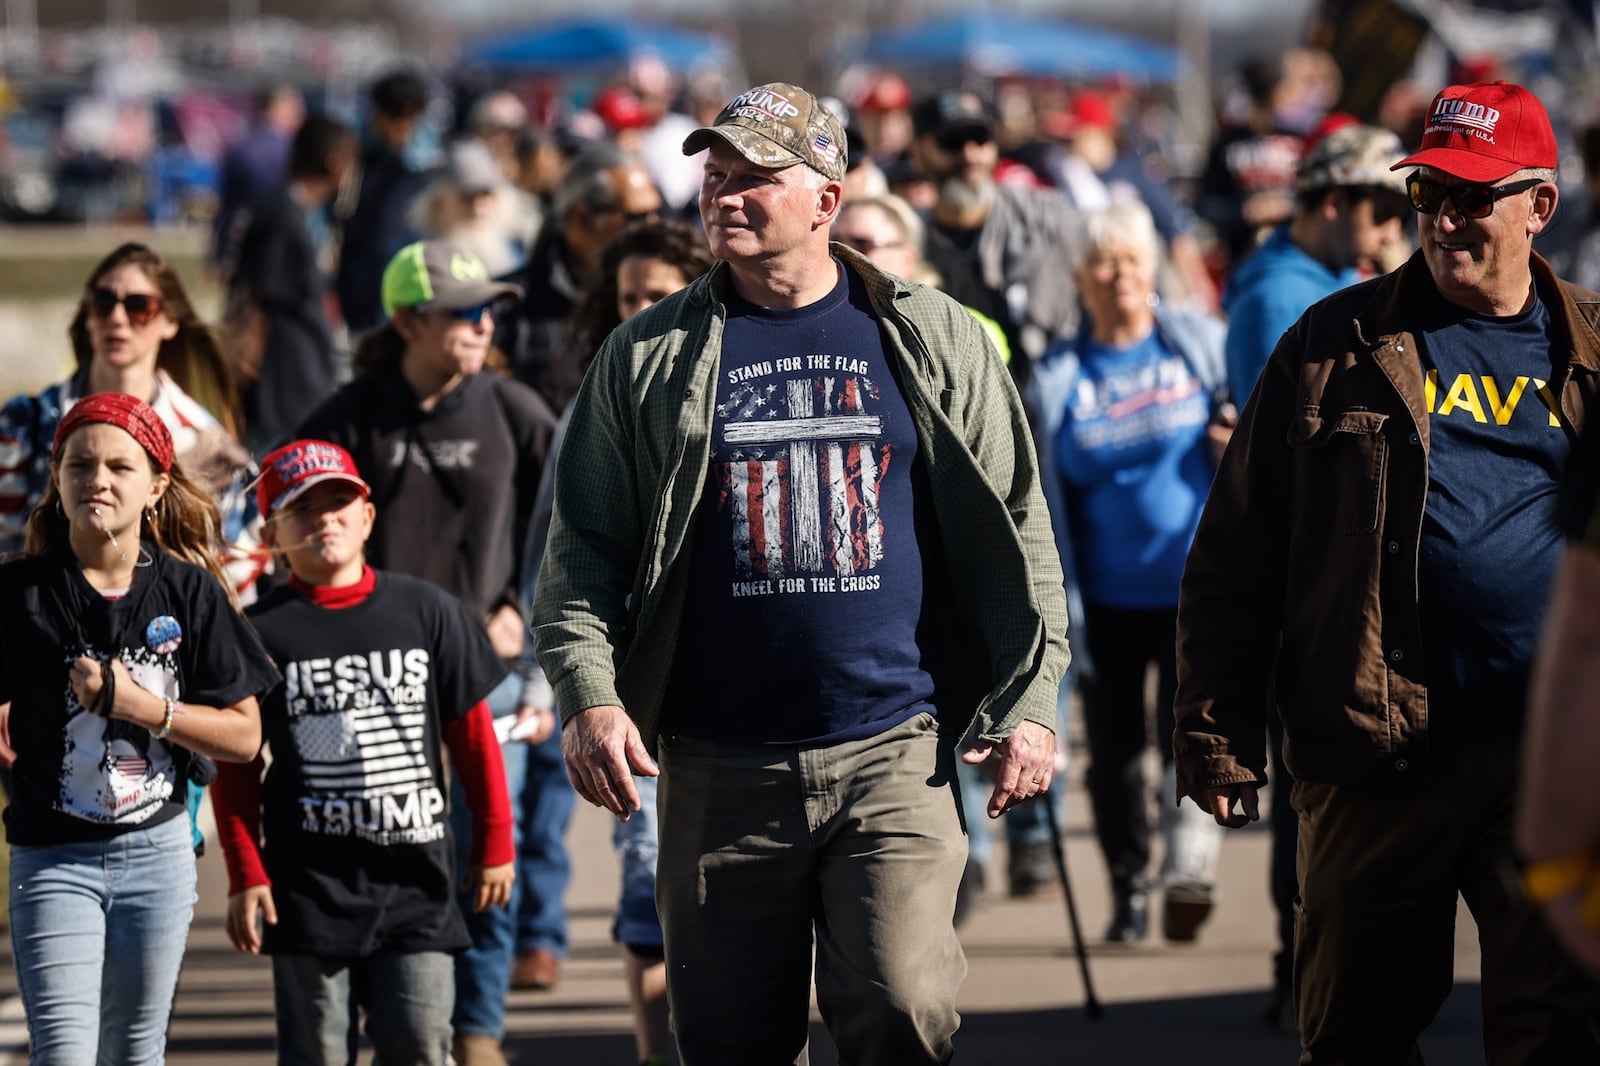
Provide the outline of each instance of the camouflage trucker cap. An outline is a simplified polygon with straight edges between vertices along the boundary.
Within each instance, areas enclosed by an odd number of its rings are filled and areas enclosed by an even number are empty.
[[[1384,127],[1356,124],[1341,127],[1328,134],[1315,144],[1302,160],[1298,172],[1297,186],[1301,191],[1334,187],[1372,187],[1405,194],[1405,175],[1391,171],[1391,167],[1405,156],[1405,149],[1398,135]]]
[[[692,131],[683,143],[683,153],[690,156],[708,147],[715,137],[723,140],[754,165],[769,168],[783,168],[799,163],[806,163],[830,179],[839,180],[845,175],[847,160],[846,135],[839,117],[808,91],[792,84],[775,82],[753,87],[726,104],[711,126]]]

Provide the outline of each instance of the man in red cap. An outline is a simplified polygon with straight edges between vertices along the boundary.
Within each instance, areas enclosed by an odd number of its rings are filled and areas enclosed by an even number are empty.
[[[1531,246],[1556,213],[1556,140],[1543,106],[1522,87],[1497,83],[1449,86],[1433,102],[1420,151],[1401,160],[1422,248],[1399,270],[1315,302],[1281,338],[1246,407],[1208,498],[1180,589],[1175,749],[1180,790],[1235,828],[1255,820],[1265,775],[1264,708],[1272,671],[1300,831],[1294,989],[1303,1064],[1420,1062],[1416,1042],[1451,988],[1457,897],[1464,897],[1480,928],[1485,1051],[1489,1063],[1600,1063],[1600,990],[1564,956],[1534,910],[1500,873],[1510,842],[1525,694],[1551,577],[1562,542],[1557,490],[1600,383],[1600,302],[1558,278]]]

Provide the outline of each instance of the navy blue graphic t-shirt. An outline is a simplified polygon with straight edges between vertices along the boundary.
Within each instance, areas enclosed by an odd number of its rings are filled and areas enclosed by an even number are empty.
[[[767,310],[730,295],[717,381],[708,484],[691,536],[688,598],[664,711],[665,732],[740,743],[832,742],[871,736],[932,707],[934,684],[918,636],[924,620],[924,528],[911,488],[919,444],[861,281],[841,268],[841,280],[829,296],[804,308]]]
[[[1554,412],[1560,405],[1547,380],[1552,374],[1551,353],[1562,345],[1540,300],[1522,314],[1501,318],[1472,314],[1437,297],[1424,314],[1428,325],[1417,332],[1430,417],[1429,483],[1419,556],[1419,587],[1432,737],[1446,738],[1479,720],[1520,712],[1562,537],[1557,520],[1558,487],[1571,448]]]

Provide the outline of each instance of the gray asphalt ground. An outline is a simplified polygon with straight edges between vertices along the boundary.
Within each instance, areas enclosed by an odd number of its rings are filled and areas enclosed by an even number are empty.
[[[1091,972],[1105,1013],[1100,1021],[1088,1019],[1062,897],[1014,901],[993,890],[961,933],[971,968],[961,994],[957,1061],[972,1066],[1031,1063],[1107,1066],[1288,1066],[1296,1059],[1297,1040],[1262,1023],[1274,926],[1267,890],[1268,832],[1256,827],[1230,835],[1224,850],[1220,904],[1196,945],[1168,945],[1158,935],[1128,949],[1096,942],[1110,915],[1102,861],[1087,828],[1087,797],[1076,787],[1069,794],[1065,836],[1070,876],[1090,950]],[[569,896],[573,949],[561,983],[553,992],[513,992],[509,1000],[507,1054],[522,1066],[636,1063],[619,954],[608,933],[618,885],[607,814],[582,806],[569,833],[576,872]],[[168,1062],[174,1066],[263,1066],[273,1062],[273,1009],[268,962],[238,954],[227,944],[223,928],[226,882],[221,859],[214,849],[201,860],[200,900],[172,1023]],[[1478,1041],[1475,928],[1463,910],[1458,928],[1457,987],[1423,1044],[1428,1062],[1472,1066],[1484,1062]],[[8,964],[0,974],[0,1063],[21,1062],[23,1037],[12,971]],[[836,1066],[837,1056],[819,1022],[813,1025],[812,1066]],[[1004,870],[996,863],[988,883],[1004,887]]]

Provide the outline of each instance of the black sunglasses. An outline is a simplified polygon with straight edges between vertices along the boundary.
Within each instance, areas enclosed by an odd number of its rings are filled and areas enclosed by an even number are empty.
[[[989,131],[981,128],[967,127],[939,134],[935,138],[935,142],[942,151],[953,154],[961,152],[967,144],[974,143],[983,146],[989,144],[993,138]]]
[[[1456,213],[1466,218],[1477,219],[1486,218],[1493,212],[1496,201],[1507,196],[1527,190],[1543,183],[1544,179],[1530,178],[1503,185],[1473,184],[1446,185],[1412,175],[1408,180],[1407,188],[1412,206],[1419,213],[1432,215],[1442,210],[1446,198],[1453,204]]]
[[[132,294],[121,296],[107,288],[97,287],[89,290],[86,295],[88,308],[91,314],[100,319],[109,318],[119,304],[125,308],[130,323],[136,326],[145,326],[162,312],[163,304],[160,296],[153,294]]]

